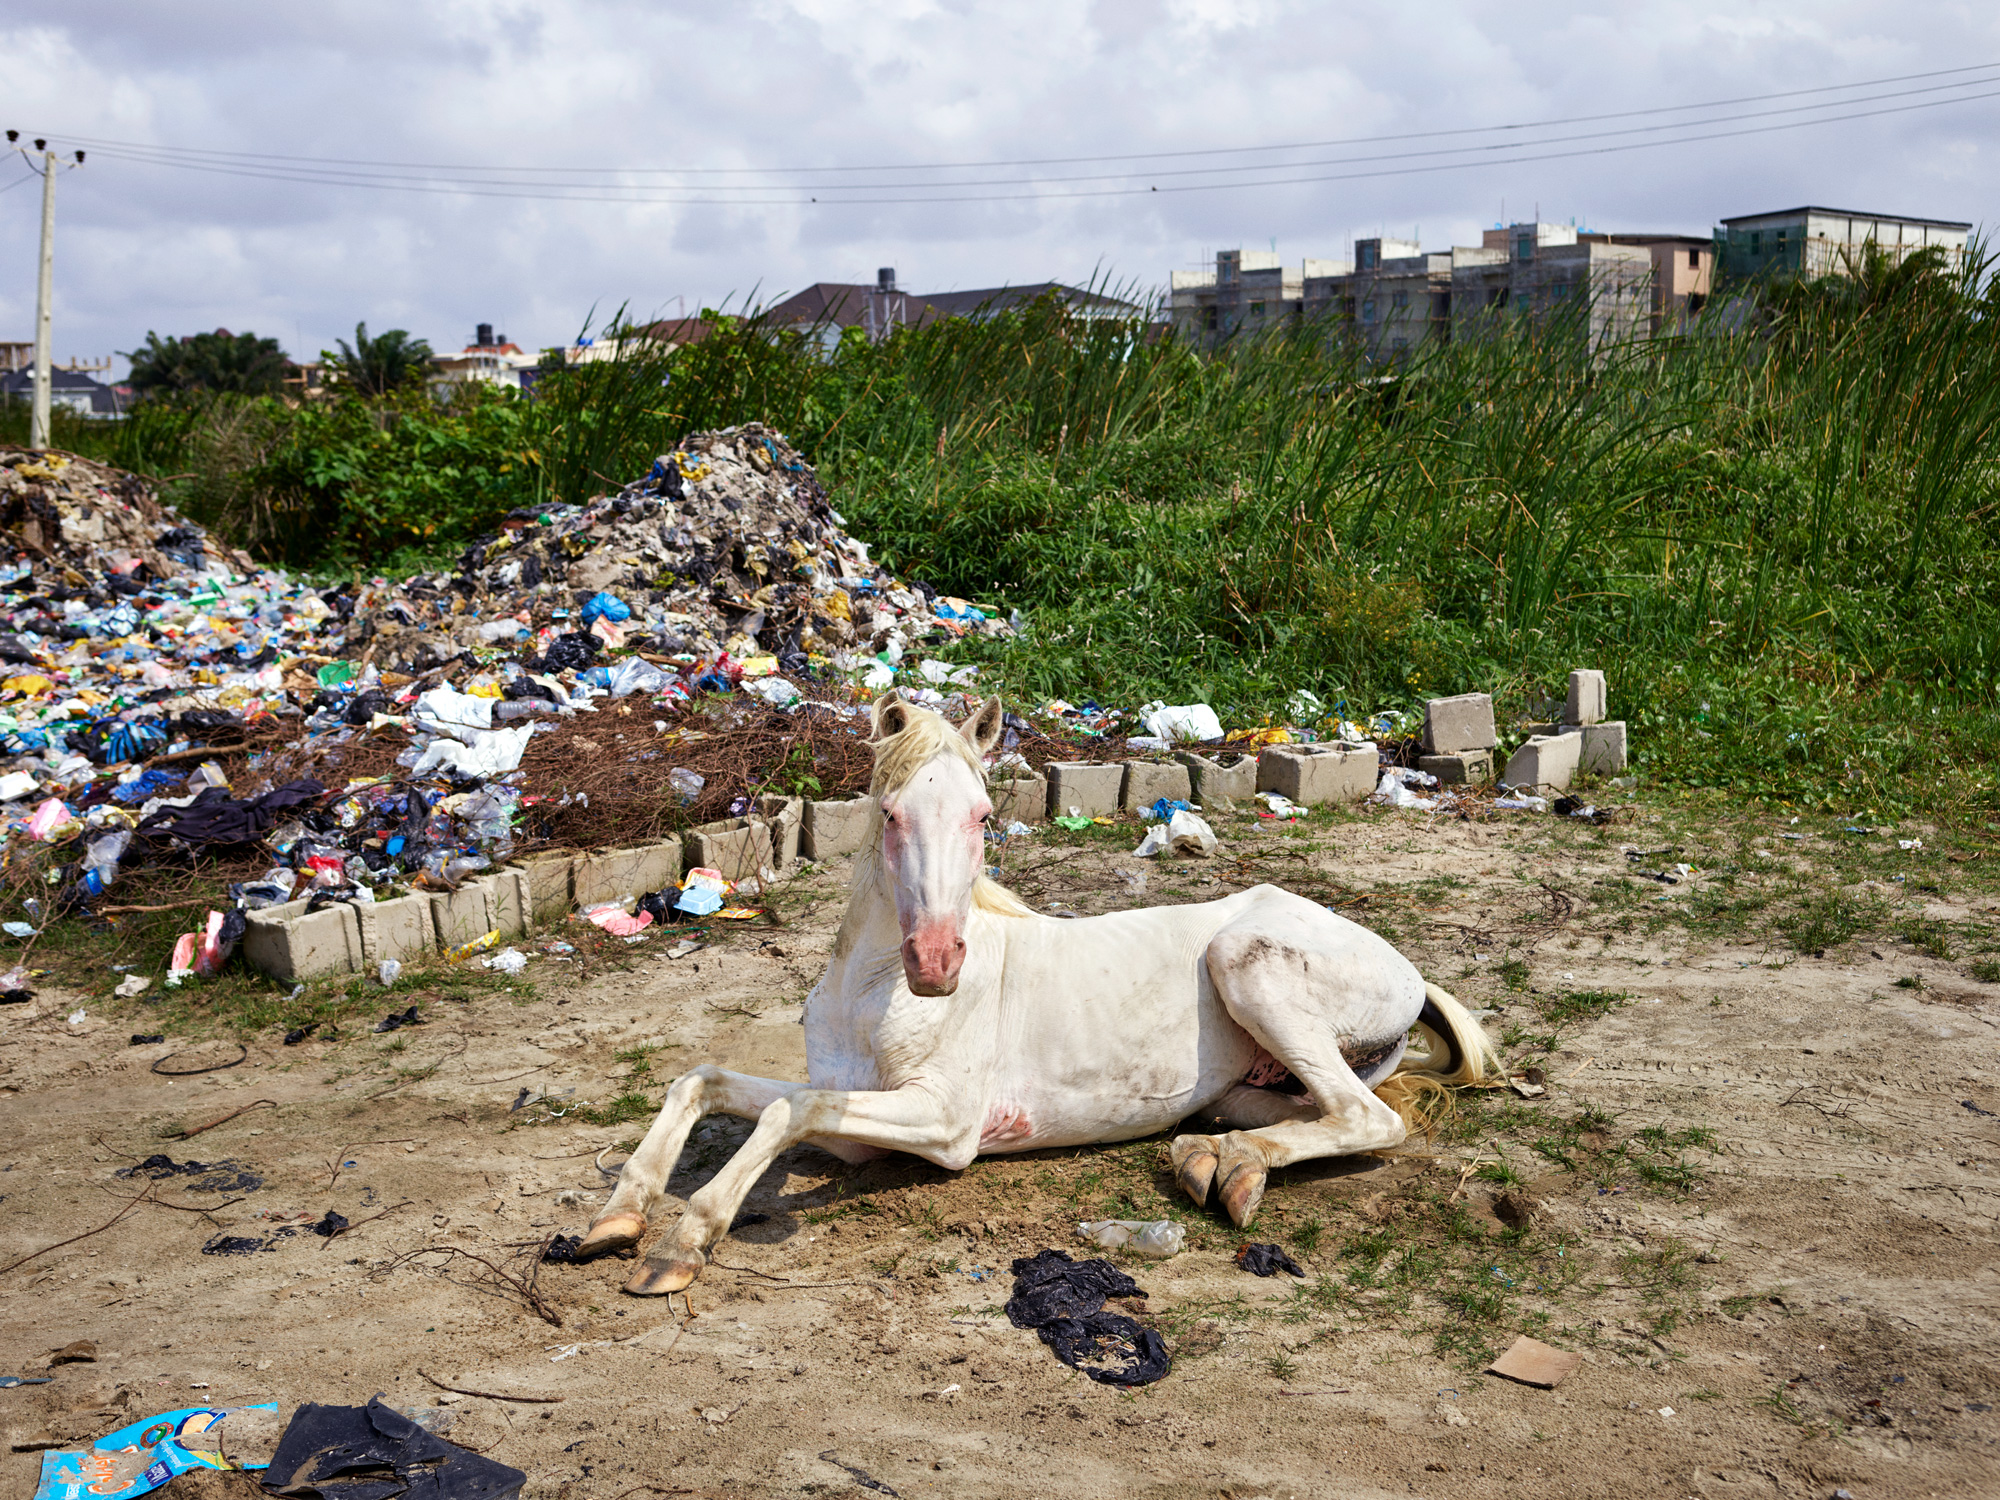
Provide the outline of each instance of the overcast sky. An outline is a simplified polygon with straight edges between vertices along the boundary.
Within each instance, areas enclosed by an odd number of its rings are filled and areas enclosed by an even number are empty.
[[[364,319],[456,349],[486,320],[529,348],[570,340],[593,307],[670,314],[894,268],[917,292],[1097,275],[1150,288],[1226,246],[1276,250],[1287,260],[1345,256],[1356,234],[1418,235],[1427,249],[1468,242],[1501,217],[1705,234],[1719,217],[1810,202],[1991,224],[2000,216],[2000,98],[1911,109],[1947,78],[1860,89],[1890,114],[1625,152],[1419,169],[1445,146],[1584,136],[1540,154],[1645,137],[1603,135],[1664,125],[1697,135],[1797,119],[1776,115],[1698,131],[1688,115],[1631,113],[2000,62],[2000,6],[1987,3],[1545,3],[1334,6],[1269,0],[934,3],[929,0],[739,0],[739,4],[322,0],[315,4],[82,0],[37,7],[0,3],[5,126],[65,148],[104,142],[57,184],[56,358],[131,350],[148,331],[255,330],[308,357]],[[111,143],[194,152],[501,170],[436,177],[679,201],[565,202],[217,174],[146,160]],[[40,187],[12,157],[0,190],[0,339],[31,338]],[[1258,155],[931,171],[919,167],[1344,141],[1404,138]],[[1412,135],[1584,117],[1612,118],[1502,137]],[[925,201],[835,204],[841,181],[880,184],[868,196]],[[1813,94],[1707,112],[1741,114],[1847,98]],[[1272,161],[1293,164],[1265,176],[1345,179],[1230,187]],[[267,161],[260,170],[317,177],[325,167]],[[764,177],[670,174],[778,168]],[[807,169],[902,168],[858,177]]]

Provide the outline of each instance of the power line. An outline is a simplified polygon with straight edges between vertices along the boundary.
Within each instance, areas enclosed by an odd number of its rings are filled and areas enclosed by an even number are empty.
[[[1512,152],[1582,141],[1599,142],[1622,136],[1650,135],[1783,115],[1823,112],[1834,107],[1824,103],[1717,116],[1704,120],[1634,126],[1624,130],[1586,132],[1537,140],[1383,153],[1327,160],[1230,167],[1175,168],[1153,173],[1142,180],[1153,182],[1236,173],[1239,180],[1226,185],[1240,187],[1259,186],[1263,181],[1242,180],[1242,174],[1301,170],[1306,168],[1361,166],[1384,161],[1413,162],[1478,153]],[[1143,174],[1117,173],[1062,177],[1002,178],[952,181],[796,186],[792,191],[812,193],[919,191],[929,194],[959,188],[1129,181]],[[480,180],[443,182],[341,170],[310,173],[310,180],[361,186],[412,185],[435,191],[450,191],[461,186],[498,187],[510,184]],[[1843,105],[1870,103],[2000,83],[2000,73],[1980,79],[1843,100]],[[195,165],[156,150],[97,147],[100,153],[162,165]],[[628,192],[648,191],[638,184],[580,183],[579,189],[612,188]],[[771,190],[710,184],[704,191],[738,193]],[[1985,96],[1961,94],[1942,103]],[[230,170],[249,172],[264,169],[239,167]],[[1854,118],[1853,114],[1825,117],[1821,119]],[[1072,196],[1042,193],[1035,196]]]
[[[1084,164],[1123,161],[1160,161],[1196,157],[1259,154],[1521,131],[1731,107],[1989,71],[2000,68],[2000,61],[1696,103],[1487,126],[1261,145],[1077,156],[849,166],[622,168],[595,169],[604,174],[639,176],[775,176],[846,172],[927,171]],[[306,169],[356,167],[418,172],[469,172],[573,178],[574,167],[498,167],[480,164],[447,164],[233,152],[76,137],[77,144],[105,149],[146,150],[229,163],[269,163]],[[1860,101],[1829,101],[1827,108]],[[1971,86],[1988,80],[1968,80],[1960,86]]]
[[[1581,139],[1602,141],[1602,134],[1464,148],[1453,151],[1378,156],[1323,163],[1287,163],[1241,169],[1233,181],[1146,183],[1065,191],[966,194],[935,191],[954,184],[797,186],[786,197],[669,197],[637,185],[619,190],[616,184],[586,184],[579,188],[497,182],[439,182],[368,174],[272,168],[183,159],[154,148],[93,147],[99,154],[113,159],[239,178],[429,194],[531,201],[612,203],[639,206],[807,206],[818,204],[845,206],[1056,201],[1320,184],[1607,155],[1667,146],[1696,144],[1901,114],[2000,97],[2000,89],[1910,103],[1718,131],[1584,146],[1572,150],[1542,151],[1533,148]],[[1387,159],[1398,164],[1368,170],[1300,176],[1243,178],[1242,172],[1296,171],[1300,166],[1361,164]],[[1733,117],[1713,121],[1688,121],[1674,126],[1637,128],[1628,134],[1661,130],[1695,130]],[[905,190],[926,189],[919,196],[865,197],[831,195]],[[1432,154],[1466,156],[1470,159],[1441,162],[1421,161]],[[771,191],[713,185],[702,191]],[[2000,82],[2000,78],[1983,78],[1961,86]],[[1791,111],[1772,111],[1738,118],[1758,118]],[[1899,98],[1928,89],[1877,97]],[[1020,179],[1020,185],[1031,185],[1039,179]]]

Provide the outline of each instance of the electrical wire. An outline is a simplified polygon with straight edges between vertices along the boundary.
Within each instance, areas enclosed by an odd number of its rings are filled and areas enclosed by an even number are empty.
[[[851,166],[620,168],[597,169],[603,174],[667,176],[719,175],[774,176],[848,172],[929,171],[1084,164],[1119,161],[1151,161],[1213,156],[1259,154],[1501,133],[1713,109],[1857,90],[2000,69],[2000,61],[1801,89],[1780,91],[1703,102],[1488,126],[1262,145],[1079,156]],[[283,164],[302,168],[358,167],[420,172],[453,172],[574,177],[574,167],[494,167],[489,165],[396,162],[377,159],[325,158],[154,146],[147,143],[75,137],[75,144],[99,149],[150,150],[222,162]],[[1993,80],[1979,79],[1938,88],[1965,87]],[[1861,101],[1829,101],[1826,107]]]
[[[843,184],[792,188],[781,198],[664,196],[662,189],[604,183],[571,186],[483,180],[424,180],[373,173],[190,159],[169,148],[95,146],[97,153],[110,159],[238,178],[431,194],[538,201],[720,207],[813,205],[837,206],[1054,201],[1308,185],[1577,158],[1730,139],[1913,112],[2000,97],[1997,89],[1870,109],[1825,113],[1834,103],[1531,141],[1301,163],[1282,163],[1236,169],[1232,180],[1192,182],[1158,180],[1072,190],[974,194],[941,190],[972,186],[1042,187],[1051,182],[1124,182],[1130,174],[1062,179],[1014,179],[960,183]],[[1811,117],[1716,131],[1707,126],[1802,112],[1819,111]],[[1317,166],[1364,166],[1366,170],[1282,177],[1246,173],[1294,172]],[[1937,89],[1918,89],[1838,102],[1842,105],[1932,94]],[[1220,168],[1153,173],[1157,179],[1214,175]],[[768,192],[772,189],[707,185],[704,192]],[[1959,89],[2000,82],[1997,75],[1940,87]],[[1538,148],[1584,140],[1592,144],[1550,152]],[[1651,137],[1605,143],[1606,134]],[[914,191],[918,196],[847,196]],[[1436,155],[1468,158],[1441,162],[1425,160]]]
[[[1826,111],[1831,105],[1814,104],[1711,117],[1705,120],[1636,126],[1616,131],[1596,131],[1493,145],[1433,148],[1429,150],[1382,153],[1354,157],[1231,168],[1197,167],[1170,169],[1149,174],[1148,183],[1214,175],[1226,171],[1237,174],[1237,181],[1217,186],[1250,187],[1264,185],[1262,179],[1248,180],[1242,174],[1301,170],[1310,168],[1363,166],[1388,161],[1411,163],[1472,153],[1516,152],[1581,141],[1602,142],[1620,137],[1650,135],[1777,116]],[[826,185],[793,191],[825,193],[916,191],[932,194],[948,189],[1129,181],[1140,173],[1115,173],[1064,177],[998,178],[949,181]],[[482,179],[441,182],[343,171],[311,174],[318,180],[352,185],[375,186],[413,183],[442,192],[461,187],[506,186]],[[1990,77],[1959,83],[1866,96],[1843,102],[1847,104],[1871,103],[2000,82],[2000,72]],[[155,151],[98,148],[106,154],[163,165],[191,165]],[[657,190],[611,183],[579,184],[577,189],[612,188],[629,193]],[[769,191],[769,188],[737,188],[712,184],[703,190],[711,192]],[[1960,95],[1939,104],[1991,95]],[[559,193],[571,191],[558,184],[549,185]],[[1074,196],[1041,192],[1034,196]]]

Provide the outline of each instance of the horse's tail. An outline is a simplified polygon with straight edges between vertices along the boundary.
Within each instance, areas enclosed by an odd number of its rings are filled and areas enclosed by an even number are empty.
[[[1399,1113],[1411,1128],[1419,1128],[1448,1101],[1448,1089],[1486,1085],[1499,1076],[1502,1064],[1498,1054],[1477,1020],[1452,995],[1427,982],[1424,1003],[1415,1027],[1427,1045],[1420,1056],[1406,1055],[1393,1074],[1375,1089],[1375,1094]]]

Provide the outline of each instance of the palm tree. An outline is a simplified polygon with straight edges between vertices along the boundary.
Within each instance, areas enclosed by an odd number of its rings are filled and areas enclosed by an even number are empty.
[[[149,330],[144,347],[126,354],[132,363],[130,384],[144,396],[175,396],[199,391],[255,395],[276,394],[291,363],[275,339],[220,330],[165,340]]]
[[[371,338],[364,322],[357,324],[354,346],[338,339],[338,353],[325,356],[346,382],[366,395],[382,396],[426,375],[435,356],[428,342],[397,328]]]

